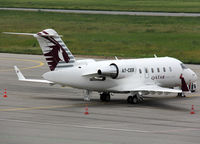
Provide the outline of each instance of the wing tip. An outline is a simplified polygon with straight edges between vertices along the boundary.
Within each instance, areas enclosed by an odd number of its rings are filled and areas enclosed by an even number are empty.
[[[18,80],[25,80],[25,78],[17,66],[15,64],[14,68],[16,73],[18,77]]]

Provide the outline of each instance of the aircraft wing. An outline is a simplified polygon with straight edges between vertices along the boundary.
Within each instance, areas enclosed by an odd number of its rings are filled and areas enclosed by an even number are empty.
[[[162,92],[165,93],[163,92],[170,93],[180,93],[183,91],[181,90],[169,88],[161,87],[157,85],[146,85],[136,88],[134,88],[133,91],[137,91],[148,92]]]
[[[85,72],[87,73],[83,73],[82,76],[88,77],[92,77],[99,76],[97,72]]]
[[[161,93],[159,92],[164,93],[181,93],[182,91],[183,90],[169,88],[161,87],[157,85],[153,84],[151,85],[146,85],[135,87],[130,87],[130,85],[126,86],[111,88],[115,90],[113,91],[117,91],[130,92],[146,92]]]
[[[17,66],[14,66],[15,71],[18,77],[18,80],[22,81],[35,82],[41,83],[54,84],[53,82],[47,80],[37,79],[26,79],[21,72]]]

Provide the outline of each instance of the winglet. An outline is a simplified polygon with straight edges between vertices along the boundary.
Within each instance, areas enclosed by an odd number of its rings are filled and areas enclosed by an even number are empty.
[[[14,66],[14,68],[19,80],[25,80],[26,79],[21,72],[17,66]]]

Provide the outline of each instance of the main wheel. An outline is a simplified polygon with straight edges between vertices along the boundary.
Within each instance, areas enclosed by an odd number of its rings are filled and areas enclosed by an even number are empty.
[[[105,101],[108,102],[110,101],[110,94],[107,94],[105,98]]]
[[[139,101],[137,97],[135,96],[133,96],[132,104],[133,102],[133,104],[137,104]]]
[[[100,99],[101,101],[105,101],[105,95],[104,94],[100,94]]]
[[[105,92],[101,94],[100,95],[100,100],[105,102],[109,102],[110,100],[110,93],[105,93]]]
[[[133,97],[132,96],[128,96],[127,101],[127,103],[132,104],[133,102]]]

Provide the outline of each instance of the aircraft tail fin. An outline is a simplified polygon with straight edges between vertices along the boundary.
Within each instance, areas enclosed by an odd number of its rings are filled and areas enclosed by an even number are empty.
[[[60,35],[58,35],[56,31],[52,29],[46,29],[42,31],[37,33],[38,34],[28,33],[18,33],[8,32],[4,32],[2,33],[8,34],[25,35],[29,35],[33,36],[37,39],[42,50],[43,54],[45,57],[48,65],[51,71],[74,66],[75,60],[75,58],[67,47],[62,40]]]
[[[74,57],[70,51],[64,43],[61,38],[57,33],[55,30],[51,29],[47,29],[37,33],[37,34],[33,36],[36,37],[39,43],[45,57],[51,71],[63,68],[71,67],[73,66],[75,62],[75,58]]]

